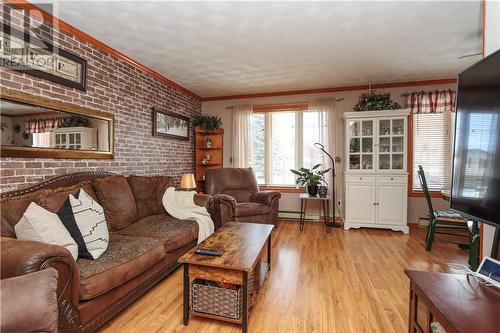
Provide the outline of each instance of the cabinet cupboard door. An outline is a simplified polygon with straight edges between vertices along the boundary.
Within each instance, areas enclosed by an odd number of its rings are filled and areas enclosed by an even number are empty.
[[[351,222],[360,223],[375,223],[375,184],[351,183],[347,185],[346,203],[347,201],[347,220]]]
[[[402,224],[406,225],[407,207],[407,198],[406,187],[405,185],[379,184],[377,196],[378,200],[377,211],[377,223],[380,224],[400,225]]]

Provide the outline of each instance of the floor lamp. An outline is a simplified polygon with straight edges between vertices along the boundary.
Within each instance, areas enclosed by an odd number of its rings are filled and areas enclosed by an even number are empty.
[[[338,224],[334,221],[336,221],[335,213],[336,209],[335,210],[336,206],[335,179],[335,162],[331,155],[324,149],[324,145],[320,143],[314,143],[314,146],[319,149],[330,158],[332,166],[331,170],[332,174],[332,189],[333,213],[333,221],[330,223],[329,221],[326,225],[329,227],[337,228],[335,227],[341,227],[341,224]]]

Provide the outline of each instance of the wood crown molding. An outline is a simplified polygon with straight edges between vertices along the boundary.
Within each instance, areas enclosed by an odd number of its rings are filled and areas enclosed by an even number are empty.
[[[62,32],[72,35],[95,47],[100,50],[121,60],[147,73],[168,86],[193,97],[199,100],[202,100],[200,96],[178,84],[148,67],[130,58],[119,51],[102,42],[51,14],[25,0],[5,0],[6,3],[20,9],[30,12],[30,14],[41,19],[49,25],[55,27]]]
[[[345,86],[327,88],[311,89],[287,91],[264,93],[260,93],[235,95],[208,97],[202,97],[201,102],[211,101],[237,99],[267,97],[284,96],[290,95],[311,94],[333,92],[339,92],[361,90],[365,90],[369,89],[368,83],[363,85]],[[424,80],[418,81],[412,81],[389,83],[385,83],[371,84],[371,88],[374,89],[395,88],[402,87],[423,86],[428,85],[449,84],[453,84],[457,82],[457,78],[447,78],[445,79]]]

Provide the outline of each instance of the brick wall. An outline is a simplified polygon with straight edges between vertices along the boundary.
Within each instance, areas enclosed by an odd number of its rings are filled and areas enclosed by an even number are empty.
[[[123,61],[105,53],[72,35],[56,31],[48,26],[44,26],[47,36],[52,35],[54,44],[87,60],[87,88],[85,92],[12,70],[0,68],[0,85],[7,88],[66,102],[96,110],[112,113],[115,117],[115,156],[114,160],[48,159],[44,158],[34,159],[0,157],[1,176],[0,181],[0,190],[4,191],[28,186],[41,180],[68,173],[93,170],[105,170],[122,174],[156,175],[161,174],[173,176],[178,179],[182,173],[194,172],[194,132],[190,133],[189,141],[152,136],[152,106],[159,106],[167,110],[191,117],[201,112],[201,103],[197,98],[173,89],[147,73]],[[19,18],[14,17],[12,25],[21,24]],[[1,6],[2,15],[5,8]]]

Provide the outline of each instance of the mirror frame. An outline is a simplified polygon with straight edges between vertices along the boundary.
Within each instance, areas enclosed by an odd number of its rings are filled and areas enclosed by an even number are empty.
[[[72,150],[53,148],[26,147],[1,145],[0,153],[2,157],[44,158],[79,159],[114,159],[114,115],[109,113],[93,110],[64,102],[48,99],[44,97],[29,94],[0,87],[0,98],[4,100],[36,106],[69,113],[81,115],[108,121],[109,125],[110,151]]]

